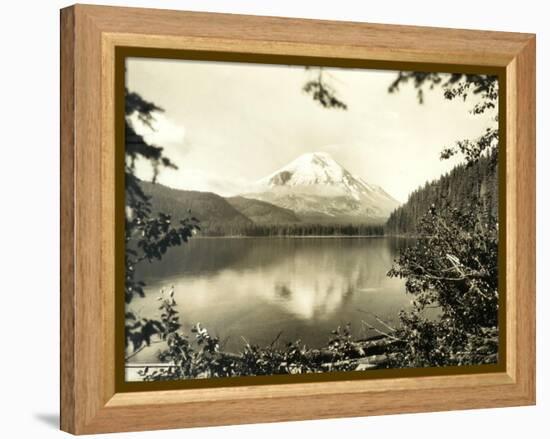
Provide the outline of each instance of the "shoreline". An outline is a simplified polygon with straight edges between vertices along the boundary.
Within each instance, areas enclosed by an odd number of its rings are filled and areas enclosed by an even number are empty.
[[[234,235],[228,235],[226,236],[193,236],[192,239],[244,239],[251,238],[274,239],[286,239],[284,238],[298,239],[305,238],[303,239],[317,238],[339,239],[364,238],[410,238],[406,235],[285,235],[279,236],[275,235],[271,236],[256,236]]]

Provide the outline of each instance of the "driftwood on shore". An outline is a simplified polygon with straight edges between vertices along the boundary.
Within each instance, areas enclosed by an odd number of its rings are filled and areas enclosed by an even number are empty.
[[[384,368],[388,360],[387,352],[389,346],[399,342],[394,339],[378,335],[369,338],[348,343],[345,350],[328,348],[314,349],[309,349],[304,352],[304,357],[308,363],[313,364],[318,371],[354,370],[361,371]],[[175,369],[176,365],[169,363],[131,363],[126,366],[127,379],[134,380],[140,379],[140,371],[146,370],[150,372],[157,370]],[[228,359],[238,363],[244,360],[244,354],[222,351],[218,353],[219,359]],[[286,369],[290,373],[301,373],[302,369],[300,364],[289,364],[285,362],[280,364],[282,369]],[[207,378],[201,376],[199,378]]]

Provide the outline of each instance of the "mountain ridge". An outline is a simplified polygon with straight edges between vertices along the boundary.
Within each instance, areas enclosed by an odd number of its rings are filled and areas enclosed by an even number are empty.
[[[256,182],[252,191],[241,195],[242,197],[261,200],[292,211],[302,218],[314,217],[321,220],[339,222],[346,221],[361,221],[377,219],[383,220],[387,218],[394,209],[399,206],[399,202],[379,186],[370,184],[361,178],[353,175],[333,159],[331,155],[325,152],[314,152],[301,155],[283,167]]]
[[[221,224],[229,226],[237,226],[241,227],[254,224],[253,222],[235,208],[222,197],[212,192],[190,191],[171,188],[158,183],[153,183],[142,181],[139,184],[144,193],[149,196],[152,207],[154,213],[162,212],[171,215],[172,221],[177,222],[192,215],[200,219],[201,224],[201,228],[207,228]]]
[[[256,224],[289,224],[301,222],[301,219],[291,210],[276,206],[270,203],[264,201],[236,196],[234,197],[227,197],[226,201],[251,220]]]
[[[378,186],[370,184],[361,178],[353,175],[334,160],[328,153],[316,152],[301,155],[282,168],[251,185],[251,190],[255,192],[229,197],[224,197],[213,192],[178,189],[172,188],[158,183],[140,182],[140,186],[146,195],[150,196],[153,211],[168,213],[175,223],[191,215],[197,217],[201,223],[202,234],[211,236],[236,235],[251,233],[259,233],[267,227],[272,234],[277,227],[282,230],[309,230],[308,225],[318,225],[323,231],[332,225],[337,226],[334,230],[339,230],[345,225],[357,226],[382,224],[399,203]]]

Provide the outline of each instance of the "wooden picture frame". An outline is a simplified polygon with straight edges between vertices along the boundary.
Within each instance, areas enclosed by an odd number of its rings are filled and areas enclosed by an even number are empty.
[[[535,35],[525,34],[325,21],[81,5],[61,10],[61,429],[76,434],[372,415],[535,404]],[[504,114],[506,229],[503,233],[506,251],[505,368],[487,373],[449,374],[423,376],[313,382],[122,392],[116,387],[116,323],[115,220],[115,53],[120,47],[286,56],[368,61],[373,65],[408,65],[493,68],[501,72],[505,81]]]

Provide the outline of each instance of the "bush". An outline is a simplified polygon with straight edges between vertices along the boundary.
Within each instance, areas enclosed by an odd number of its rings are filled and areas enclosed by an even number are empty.
[[[497,361],[498,352],[498,224],[491,218],[485,221],[476,213],[481,209],[473,209],[465,213],[453,208],[437,211],[433,206],[422,220],[420,226],[421,235],[416,244],[403,251],[388,274],[395,277],[406,278],[406,291],[413,295],[412,310],[400,312],[401,326],[394,335],[404,343],[392,352],[390,365],[394,367],[419,367],[478,364]],[[437,319],[426,314],[427,309],[433,309],[438,314]]]

